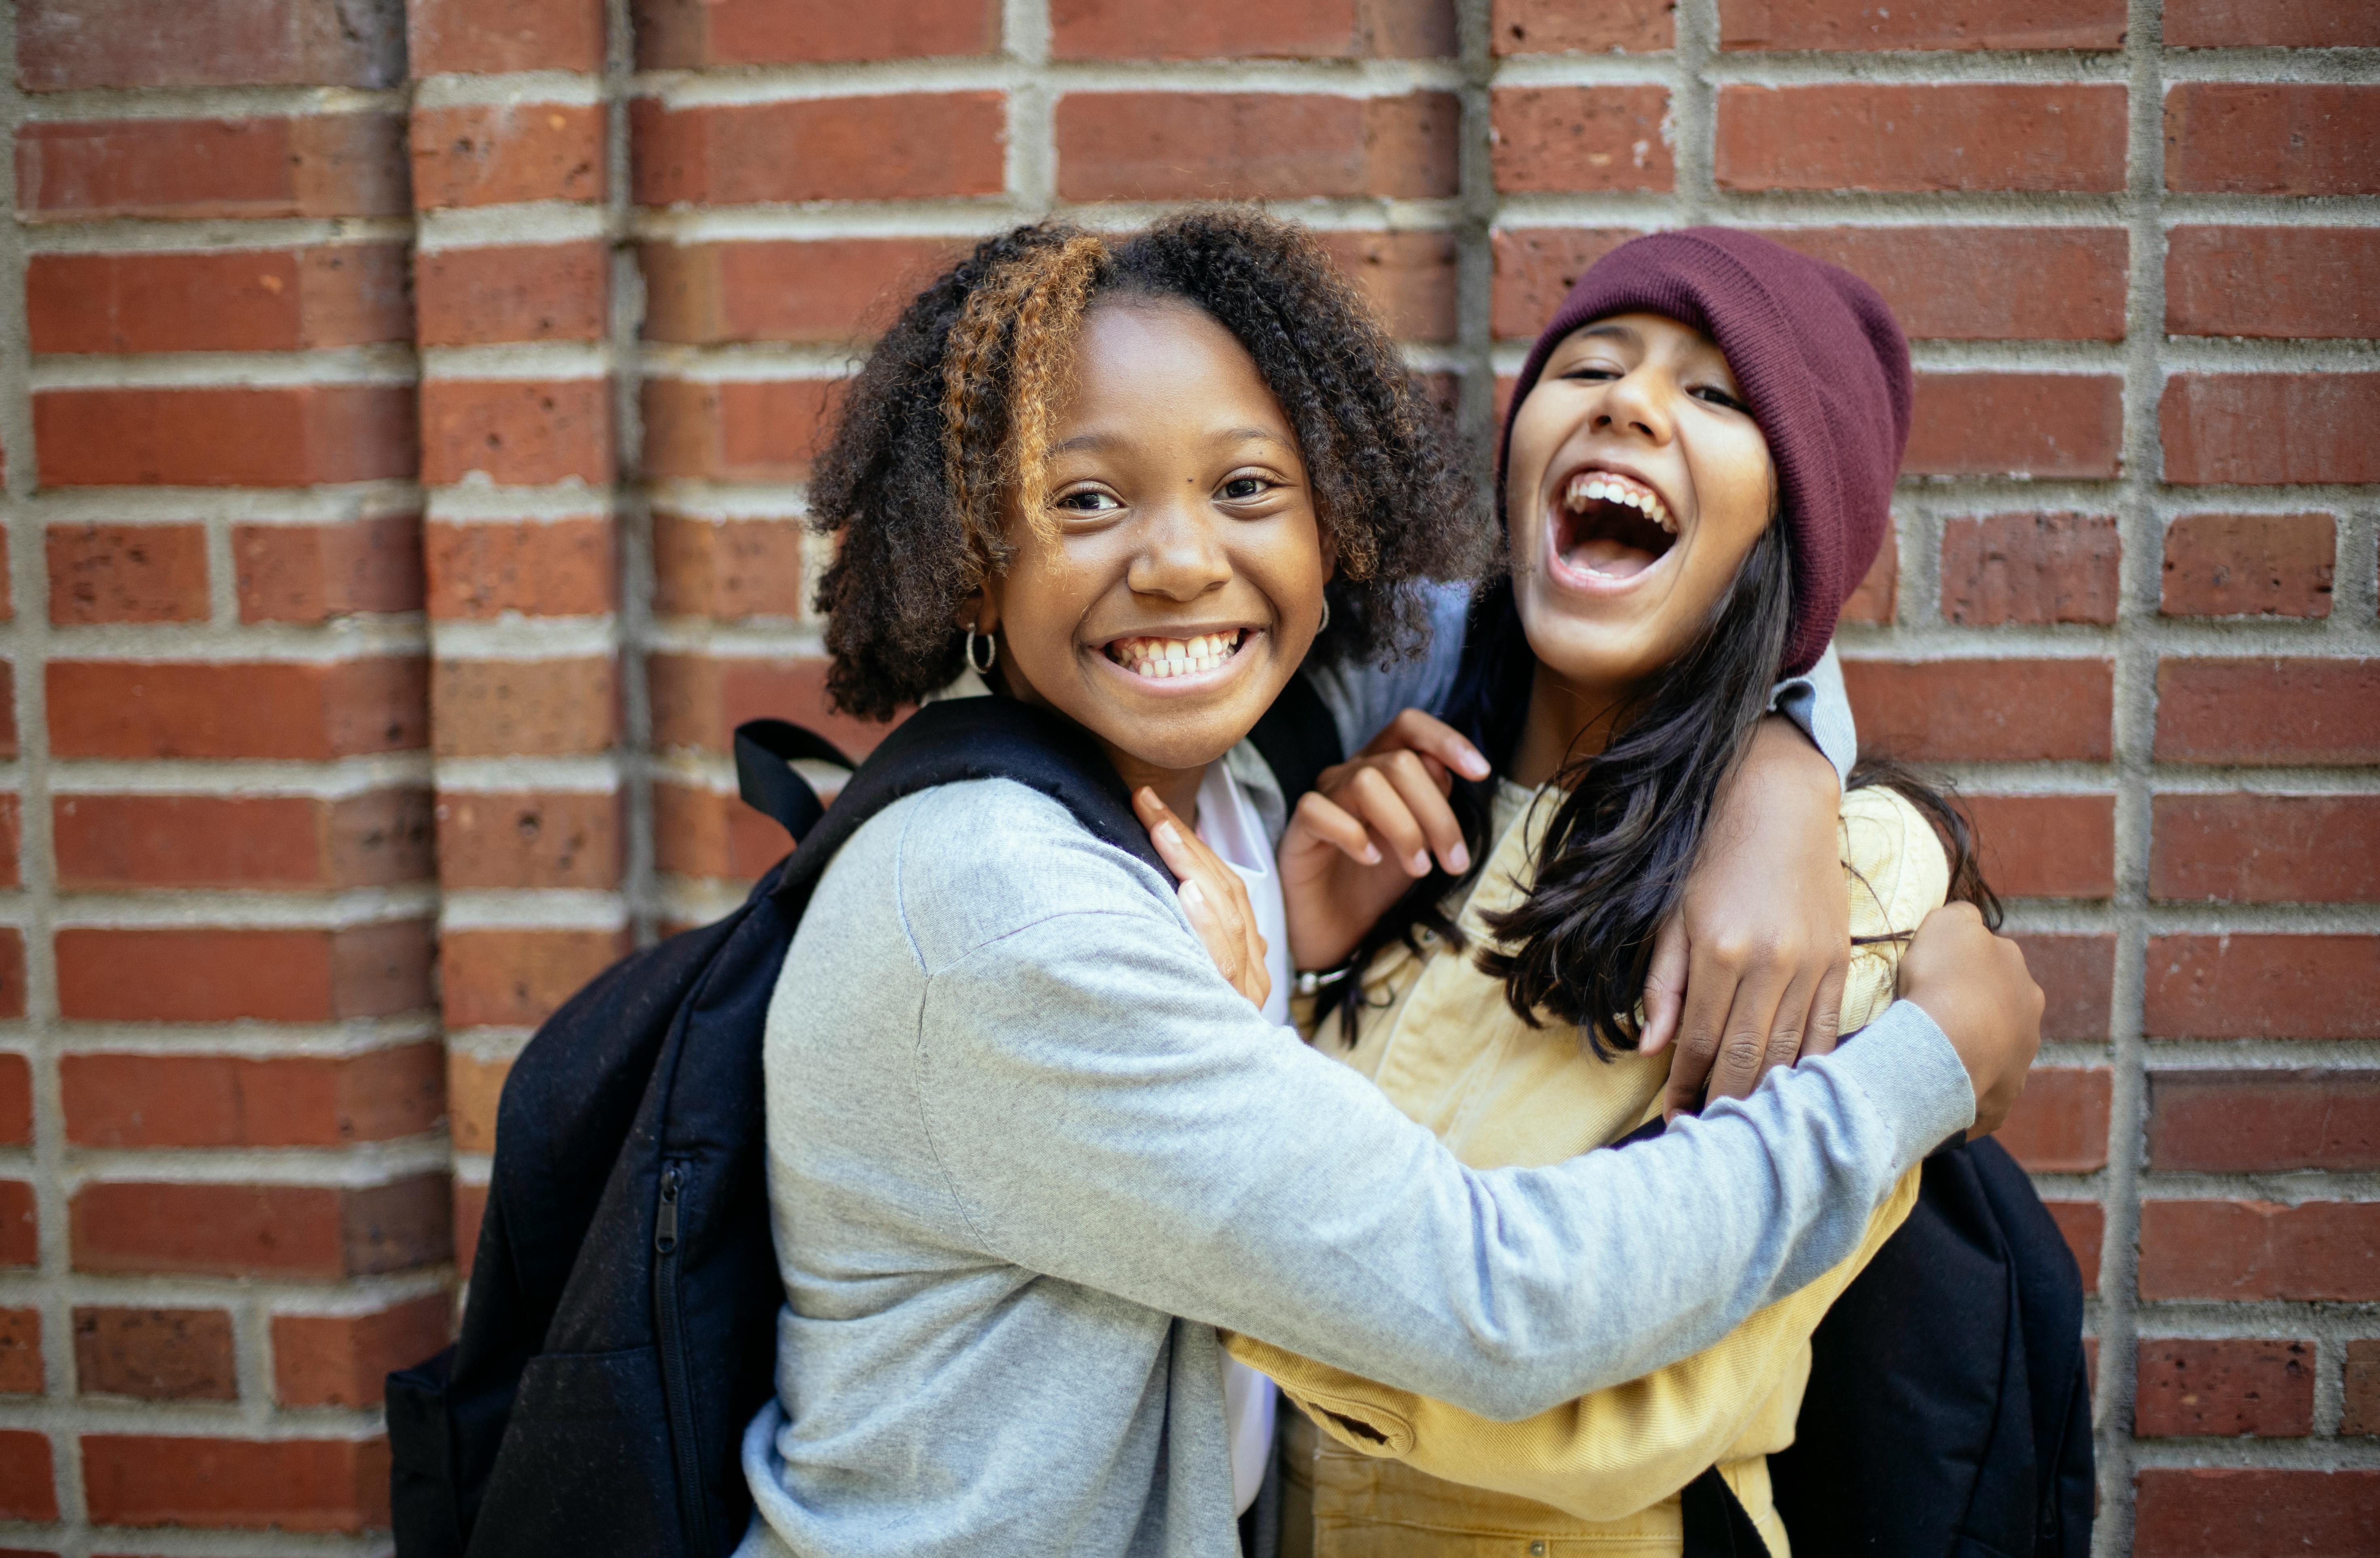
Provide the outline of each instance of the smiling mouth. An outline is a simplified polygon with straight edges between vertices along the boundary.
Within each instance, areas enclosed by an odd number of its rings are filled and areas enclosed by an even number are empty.
[[[1137,636],[1118,639],[1106,645],[1103,651],[1111,662],[1146,679],[1161,680],[1215,670],[1230,661],[1245,644],[1249,634],[1245,628],[1195,636],[1185,639]]]
[[[1677,522],[1658,493],[1640,481],[1602,470],[1581,470],[1564,484],[1555,509],[1555,554],[1573,570],[1614,579],[1632,578],[1655,566],[1675,545],[1678,536]]]

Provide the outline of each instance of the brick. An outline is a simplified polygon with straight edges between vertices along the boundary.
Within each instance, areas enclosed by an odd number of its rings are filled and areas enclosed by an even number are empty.
[[[2380,191],[2380,86],[2188,81],[2168,88],[2164,103],[2167,189],[2180,191],[2300,196],[2355,195]]]
[[[18,79],[30,92],[109,88],[307,85],[387,88],[403,80],[405,55],[403,8],[394,0],[333,5],[315,0],[251,0],[240,5],[195,6],[174,0],[30,0],[18,9]]]
[[[2259,1038],[2380,1039],[2380,935],[2231,933],[2155,935],[2148,943],[2143,1032],[2153,1038],[2202,1039]]]
[[[1909,336],[1918,339],[2026,339],[2119,340],[2124,337],[2129,242],[2122,229],[2085,227],[2010,227],[1960,225],[1772,229],[1765,235],[1788,247],[1852,271],[1878,289]]]
[[[204,621],[210,614],[204,530],[198,525],[51,525],[44,532],[51,623],[65,626],[123,622],[143,623]]]
[[[411,1366],[439,1351],[451,1337],[454,1303],[446,1295],[437,1292],[376,1312],[316,1316],[274,1314],[271,1321],[275,1400],[285,1406],[371,1407],[382,1403],[385,1376],[393,1370]]]
[[[2302,0],[2167,0],[2162,25],[2164,43],[2169,47],[2342,47],[2380,45],[2380,18],[2359,5]]]
[[[26,1014],[26,981],[23,932],[14,927],[0,930],[0,1018],[21,1018]]]
[[[386,1440],[265,1440],[85,1433],[80,1442],[86,1503],[92,1521],[126,1527],[273,1528],[292,1531],[360,1531],[388,1528],[390,1462]]]
[[[2022,1096],[1995,1138],[2031,1173],[2090,1173],[2107,1165],[2111,1074],[2106,1071],[2039,1066],[2030,1073]]]
[[[2210,1554],[2289,1554],[2293,1558],[2356,1558],[2380,1549],[2380,1470],[2225,1469],[2192,1467],[2143,1469],[2135,1475],[2133,1553],[2139,1558],[2204,1558]]]
[[[631,0],[638,64],[646,68],[698,68],[714,66],[849,62],[979,55],[996,51],[1000,42],[1000,7],[996,0],[910,0],[898,6],[788,7],[779,0]]]
[[[456,1152],[490,1153],[494,1148],[502,1089],[511,1067],[510,1061],[487,1059],[455,1049],[448,1053],[448,1094],[450,1102],[450,1131]]]
[[[2340,1430],[2341,1434],[2363,1436],[2380,1435],[2380,1341],[2352,1340],[2346,1346],[2344,1407]]]
[[[2107,761],[2111,754],[2112,667],[2104,660],[1961,660],[1918,663],[1845,661],[1843,674],[1865,747],[1910,761]]]
[[[1490,23],[1492,49],[1498,55],[1569,53],[1637,53],[1668,51],[1674,45],[1673,6],[1665,0],[1617,0],[1610,5],[1585,6],[1557,0],[1492,0]]]
[[[1915,377],[1912,429],[1901,470],[1909,475],[2017,475],[2039,478],[2112,478],[2119,473],[2122,445],[2122,382],[2116,375],[2007,372],[1920,372]]]
[[[829,420],[840,399],[837,383],[824,380],[691,381],[654,377],[644,380],[640,391],[645,436],[642,453],[643,471],[650,477],[719,481],[795,481],[806,479],[811,459],[829,433]]]
[[[863,96],[673,109],[643,97],[630,104],[636,203],[651,206],[996,195],[1004,189],[1005,99],[998,91],[955,91],[947,93]]]
[[[336,929],[63,929],[55,933],[60,1009],[69,1019],[131,1022],[277,1021],[320,1022],[417,1010],[431,1004],[431,927],[424,921],[393,921]]]
[[[1269,92],[1127,92],[1067,93],[1054,111],[1060,197],[1068,201],[1269,200],[1339,197],[1435,198],[1457,192],[1459,99],[1450,92],[1420,91],[1393,99]]]
[[[2114,797],[2108,795],[1966,796],[1960,797],[1973,821],[1985,878],[2000,896],[2020,898],[2105,899],[2114,893]]]
[[[80,1394],[125,1396],[151,1400],[237,1400],[238,1393],[231,1315],[220,1309],[76,1307],[73,1314],[77,1385]]]
[[[2139,1283],[2143,1300],[2369,1300],[2380,1292],[2380,1203],[2308,1202],[2294,1207],[2263,1200],[2146,1200],[2142,1207]]]
[[[231,536],[242,622],[281,621],[317,624],[349,614],[413,612],[423,608],[424,595],[420,519],[415,515],[395,515],[331,524],[237,525]]]
[[[2380,900],[2380,796],[2160,795],[2152,799],[2154,839],[2150,866],[2149,896],[2167,902],[2269,903],[2355,903]]]
[[[409,203],[399,118],[382,114],[335,114],[297,117],[40,121],[23,125],[17,139],[18,209],[28,221],[83,221],[111,218],[232,219],[368,217],[403,214]]]
[[[613,888],[621,882],[625,844],[621,797],[615,793],[543,792],[492,793],[449,791],[438,803],[438,880],[445,888]]]
[[[1315,235],[1345,275],[1354,282],[1393,335],[1405,341],[1451,342],[1457,331],[1457,245],[1453,234],[1441,232],[1368,233],[1356,231],[1333,231]]]
[[[2095,1294],[2099,1288],[2098,1276],[2104,1239],[2105,1219],[2103,1208],[2095,1201],[2048,1200],[2044,1204],[2076,1260],[2084,1294]]]
[[[1639,234],[1632,229],[1587,228],[1497,229],[1489,235],[1494,271],[1491,312],[1491,331],[1499,339],[1532,339],[1549,323],[1561,299],[1597,260]]]
[[[586,930],[449,930],[442,946],[442,977],[446,1019],[450,1027],[495,1026],[534,1026],[630,949],[625,932]]]
[[[598,657],[531,661],[440,660],[433,670],[432,695],[438,712],[434,749],[441,757],[558,756],[594,753],[609,750],[620,735],[616,668],[610,657]]]
[[[2380,481],[2380,442],[2368,434],[2380,420],[2380,373],[2180,373],[2168,376],[2158,406],[2166,481],[2180,484],[2233,483],[2256,484]]]
[[[413,1043],[343,1057],[291,1055],[268,1060],[227,1055],[68,1053],[58,1061],[67,1138],[75,1146],[102,1148],[320,1147],[393,1139],[429,1131],[443,1117],[443,1058],[439,1044]]]
[[[2297,1171],[2359,1172],[2380,1168],[2380,1074],[2355,1070],[2259,1069],[2152,1071],[2148,1077],[2147,1161],[2151,1170],[2165,1173],[2259,1173]]]
[[[606,193],[605,110],[601,106],[544,103],[521,103],[500,105],[416,109],[409,128],[414,203],[423,210],[485,206],[542,201],[600,201]]]
[[[62,758],[277,758],[317,761],[334,757],[421,748],[427,738],[426,668],[419,659],[388,657],[337,662],[195,663],[123,661],[54,661],[45,667],[53,753]]]
[[[2334,594],[2335,524],[2329,513],[2283,514],[2193,514],[2178,517],[2165,532],[2160,612],[2169,616],[2271,615],[2315,619],[2329,615]]]
[[[727,659],[698,654],[659,653],[650,656],[649,673],[655,745],[729,752],[733,727],[748,719],[771,716],[790,720],[823,734],[847,754],[858,759],[872,749],[891,727],[856,720],[830,711],[825,699],[825,661],[809,658],[775,660]]]
[[[2301,1437],[2312,1433],[2315,1345],[2302,1341],[2176,1339],[2143,1340],[2138,1344],[2134,1433],[2143,1438],[2207,1436]]]
[[[827,238],[722,243],[646,243],[638,250],[648,299],[642,333],[648,339],[701,345],[755,341],[836,344],[862,339],[886,325],[909,298],[957,258],[958,248],[952,240],[905,238]]]
[[[605,64],[605,9],[602,0],[409,0],[408,62],[416,79],[448,73],[491,74],[534,70],[600,72]]]
[[[615,609],[617,567],[612,523],[606,518],[586,517],[541,521],[431,524],[425,530],[429,611],[432,618],[486,619],[516,614],[527,616],[594,615]]]
[[[1657,86],[1507,88],[1491,93],[1490,155],[1496,188],[1504,193],[1635,191],[1666,192],[1674,187],[1674,162],[1665,129],[1670,106],[1667,90]]]
[[[36,1521],[55,1521],[58,1515],[49,1438],[42,1432],[26,1430],[0,1430],[0,1518]]]
[[[19,797],[12,794],[0,794],[0,886],[17,886],[21,884],[20,857],[21,825]],[[5,566],[5,559],[0,559],[0,566]]]
[[[39,481],[52,487],[153,485],[278,487],[410,477],[416,466],[415,391],[406,384],[325,383],[273,387],[51,389],[32,396]]]
[[[554,340],[598,341],[606,337],[609,323],[609,250],[601,241],[424,250],[417,260],[420,345],[460,346],[504,342]]]
[[[2185,225],[2168,233],[2166,264],[2167,331],[2170,335],[2284,338],[2370,338],[2380,335],[2380,230],[2357,228]]]
[[[1721,189],[1939,192],[1961,191],[2117,191],[2123,187],[2126,164],[2126,91],[2116,85],[1878,85],[1849,84],[1782,87],[1730,85],[1718,89],[1714,175]]]
[[[789,851],[790,842],[784,831],[771,820],[742,802],[736,795],[677,785],[655,785],[654,795],[656,865],[661,870],[699,879],[753,881]]]
[[[603,379],[538,381],[466,381],[432,379],[421,385],[422,479],[429,483],[454,483],[478,475],[499,485],[543,485],[577,480],[597,486],[610,482],[613,470],[611,385]]]
[[[1721,0],[1720,45],[1725,50],[1852,51],[1857,50],[2113,50],[2120,47],[2127,29],[2123,0],[1951,0],[1946,4],[1881,6],[1860,0]]]
[[[419,789],[388,789],[339,797],[111,795],[68,795],[53,797],[52,829],[59,886],[71,892],[164,887],[355,888],[429,880],[432,872],[432,829],[429,794]]]
[[[2115,517],[2068,513],[2010,513],[1947,519],[1944,523],[1941,563],[1942,612],[1947,620],[1963,625],[1993,626],[2010,623],[2112,623],[2117,617],[2120,546]]]
[[[1194,6],[1152,6],[1123,0],[1052,0],[1050,15],[1051,57],[1061,59],[1197,60],[1232,58],[1343,59],[1451,55],[1456,52],[1454,6],[1448,0],[1318,0],[1289,6],[1266,0],[1214,0]]]
[[[803,566],[804,522],[797,519],[708,519],[656,510],[652,519],[655,611],[662,615],[704,616],[726,620],[762,616],[799,619],[805,615],[807,604]]]
[[[0,1145],[31,1145],[33,1138],[32,1108],[30,1064],[24,1055],[0,1053]]]
[[[348,1187],[271,1185],[91,1182],[75,1191],[67,1208],[74,1270],[95,1273],[170,1273],[331,1280],[395,1271],[444,1260],[451,1248],[451,1208],[443,1172],[374,1187]]]
[[[1895,620],[1898,575],[1897,534],[1888,527],[1875,559],[1839,613],[1839,623],[1862,623],[1888,625]]]
[[[14,705],[14,667],[4,661],[0,661],[0,757],[13,758],[18,755],[18,748]],[[51,717],[55,726],[57,712],[52,710]]]
[[[2013,936],[2024,955],[2029,972],[2046,993],[2041,1036],[2048,1041],[2087,1042],[2103,1041],[2108,1037],[2115,947],[2112,936],[2034,933]]]
[[[38,1308],[0,1308],[0,1394],[41,1395],[45,1391],[45,1371],[41,1347],[42,1314]]]
[[[2380,659],[2166,659],[2158,662],[2155,756],[2160,761],[2254,764],[2359,763],[2380,762]]]
[[[28,259],[26,285],[29,341],[35,353],[103,353],[298,349],[403,341],[412,335],[404,247],[383,242],[257,251],[176,253],[34,254]]]

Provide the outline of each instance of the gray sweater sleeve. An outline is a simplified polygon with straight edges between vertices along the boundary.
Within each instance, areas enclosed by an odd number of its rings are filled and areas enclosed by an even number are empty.
[[[1894,1178],[1972,1117],[1973,1094],[1949,1042],[1922,1011],[1903,1002],[1838,1053],[1777,1074],[1750,1101],[1722,1102],[1655,1141],[1539,1170],[1470,1171],[1356,1074],[1268,1024],[1219,977],[1150,872],[1078,833],[1024,840],[991,825],[1039,858],[1066,852],[1067,908],[953,942],[931,923],[965,851],[905,849],[900,897],[926,976],[910,1080],[925,1133],[963,1225],[995,1258],[1221,1327],[1488,1416],[1516,1419],[1706,1348],[1759,1307],[1799,1287],[1851,1253]]]

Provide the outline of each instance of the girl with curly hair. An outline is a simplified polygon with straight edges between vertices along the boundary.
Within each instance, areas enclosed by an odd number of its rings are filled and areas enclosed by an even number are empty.
[[[1685,1356],[1846,1257],[1895,1179],[1932,1144],[1970,1123],[2021,1047],[1998,1030],[1955,1047],[1934,1029],[1824,1058],[1658,1143],[1520,1172],[1472,1172],[1360,1077],[1282,1027],[1288,970],[1267,825],[1232,755],[1310,653],[1337,663],[1415,647],[1428,625],[1424,580],[1462,573],[1477,549],[1469,493],[1393,347],[1310,237],[1260,215],[1184,215],[1126,238],[1035,225],[988,241],[918,295],[874,350],[849,394],[811,501],[839,550],[821,584],[834,698],[863,716],[960,689],[1034,703],[1086,732],[1117,769],[1181,885],[1091,835],[1055,800],[1006,779],[948,784],[874,815],[837,854],[803,918],[769,1013],[764,1055],[770,1196],[783,1286],[775,1395],[746,1435],[754,1554],[1230,1553],[1269,1461],[1269,1392],[1223,1359],[1219,1326],[1491,1416],[1523,1417]],[[1476,753],[1452,742],[1439,758],[1484,776]]]

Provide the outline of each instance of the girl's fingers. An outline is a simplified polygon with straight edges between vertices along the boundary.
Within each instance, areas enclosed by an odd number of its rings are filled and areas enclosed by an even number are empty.
[[[1343,786],[1336,798],[1360,815],[1370,831],[1386,844],[1386,853],[1415,879],[1429,874],[1428,839],[1393,782],[1378,767],[1366,766]]]
[[[1427,848],[1451,875],[1461,876],[1470,866],[1467,846],[1446,794],[1448,786],[1440,786],[1419,757],[1406,752],[1381,765],[1412,821],[1427,841]]]
[[[1840,1038],[1840,1008],[1848,974],[1849,950],[1847,946],[1819,983],[1806,1023],[1801,1055],[1811,1056],[1831,1053]]]
[[[1682,1008],[1688,965],[1688,945],[1682,916],[1673,913],[1658,931],[1643,998],[1644,1022],[1639,1046],[1640,1053],[1648,1055],[1660,1053],[1676,1036]]]
[[[1378,865],[1383,857],[1362,822],[1319,791],[1310,791],[1298,801],[1293,822],[1293,833],[1300,829],[1327,846],[1335,847],[1362,865]],[[1285,852],[1291,840],[1284,838]]]
[[[1736,980],[1730,972],[1722,982],[1716,968],[1706,968],[1690,971],[1686,979],[1676,1040],[1663,1101],[1665,1116],[1694,1111],[1717,1059],[1723,1040]]]
[[[1365,749],[1366,755],[1377,755],[1402,749],[1419,753],[1472,780],[1485,780],[1490,772],[1489,764],[1478,749],[1451,726],[1422,711],[1410,708],[1400,712]]]
[[[1146,785],[1133,796],[1135,808],[1160,857],[1179,879],[1177,896],[1194,930],[1225,980],[1259,1008],[1269,993],[1269,978],[1265,967],[1265,943],[1258,932],[1244,880]]]
[[[1772,1065],[1779,1013],[1792,987],[1791,983],[1758,968],[1736,987],[1724,1030],[1724,1038],[1709,1080],[1707,1095],[1710,1099],[1746,1097],[1753,1091],[1760,1076]],[[1794,1011],[1793,1047],[1798,1048],[1798,1020],[1806,1010],[1812,992],[1805,987],[1800,1007]]]

